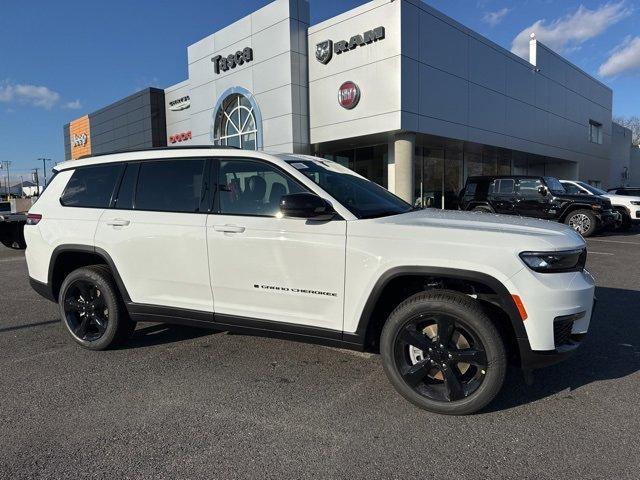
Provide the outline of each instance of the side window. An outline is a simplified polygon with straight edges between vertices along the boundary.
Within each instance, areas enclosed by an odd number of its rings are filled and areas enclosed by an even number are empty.
[[[539,179],[520,179],[518,185],[518,192],[521,196],[525,198],[536,199],[542,197],[538,190],[542,185],[542,181]]]
[[[140,164],[135,197],[135,210],[141,210],[192,213],[199,212],[202,198],[205,159],[178,159],[146,162]]]
[[[572,194],[579,194],[583,193],[580,188],[573,184],[569,183],[562,183],[563,186],[567,193]]]
[[[122,164],[106,164],[102,165],[87,167],[82,167],[75,170],[66,187],[60,199],[62,205],[76,207],[108,208],[118,178],[122,168]]]
[[[263,216],[276,216],[279,211],[279,203],[282,196],[291,193],[300,193],[306,191],[294,181],[274,167],[265,162],[250,160],[234,160],[220,160],[218,184],[219,198],[219,209],[221,214]]]
[[[515,187],[515,183],[513,179],[501,179],[499,185],[498,193],[503,194],[510,194],[514,192]]]
[[[467,197],[472,197],[475,195],[477,187],[477,183],[467,183],[467,184],[464,191],[464,196]]]
[[[139,164],[135,163],[128,163],[119,188],[114,204],[114,208],[119,209],[132,209],[138,173]]]

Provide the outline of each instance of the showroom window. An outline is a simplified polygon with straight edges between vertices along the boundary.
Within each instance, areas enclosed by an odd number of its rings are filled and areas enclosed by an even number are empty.
[[[257,106],[250,93],[236,87],[222,96],[214,115],[213,140],[214,145],[231,146],[248,150],[256,150],[261,148],[260,117]]]
[[[590,142],[598,144],[603,144],[603,139],[602,124],[593,120],[589,120],[589,134]]]

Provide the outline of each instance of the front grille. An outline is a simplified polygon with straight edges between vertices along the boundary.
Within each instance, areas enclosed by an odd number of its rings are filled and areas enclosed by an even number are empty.
[[[574,321],[574,319],[568,319],[564,320],[554,321],[554,342],[556,348],[560,346],[570,344],[571,342],[571,333]]]

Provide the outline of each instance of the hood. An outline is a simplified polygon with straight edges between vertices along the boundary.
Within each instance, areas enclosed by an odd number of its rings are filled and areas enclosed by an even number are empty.
[[[561,250],[585,247],[585,241],[579,234],[569,227],[561,223],[531,218],[507,215],[492,214],[483,212],[471,212],[431,209],[425,209],[397,215],[370,220],[379,225],[384,225],[392,228],[387,229],[388,236],[403,236],[415,228],[426,227],[431,229],[455,231],[450,233],[452,239],[460,240],[464,239],[469,242],[479,241],[489,241],[497,245],[527,244],[534,248],[543,248],[547,250]]]
[[[597,195],[579,194],[559,193],[561,192],[551,191],[551,195],[556,199],[580,203],[595,204],[599,204],[605,206],[610,206],[610,201],[607,199]]]

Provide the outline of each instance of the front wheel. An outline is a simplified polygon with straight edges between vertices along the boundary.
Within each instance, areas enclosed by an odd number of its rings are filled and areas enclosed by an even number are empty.
[[[597,219],[594,213],[589,210],[576,210],[568,215],[565,220],[565,223],[586,238],[594,234],[597,227]]]
[[[506,373],[507,361],[504,343],[498,331],[477,302],[468,296],[455,291],[436,290],[417,294],[402,302],[390,315],[382,331],[380,347],[385,371],[391,383],[402,396],[419,407],[432,412],[454,415],[471,414],[481,409],[493,400],[502,387]]]

